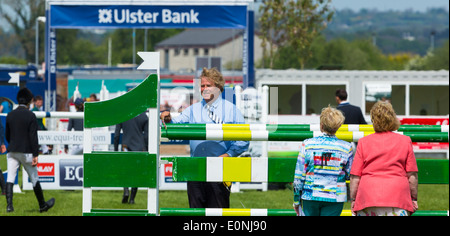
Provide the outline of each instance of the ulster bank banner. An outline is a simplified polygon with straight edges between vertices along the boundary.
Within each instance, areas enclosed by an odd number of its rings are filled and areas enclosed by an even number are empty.
[[[104,5],[97,6],[85,5],[76,6],[52,5],[50,9],[52,28],[83,28],[87,27],[102,28],[237,28],[246,29],[247,6],[162,6],[114,5],[110,6]]]

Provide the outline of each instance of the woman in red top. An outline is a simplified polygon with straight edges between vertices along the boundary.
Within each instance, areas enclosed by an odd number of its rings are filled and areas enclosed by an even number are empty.
[[[375,133],[363,138],[358,141],[357,149],[351,171],[350,186],[350,194],[352,201],[351,205],[352,213],[359,216],[370,215],[409,215],[417,210],[418,168],[412,147],[412,143],[410,137],[392,132],[399,129],[400,124],[391,103],[381,102],[377,102],[370,111],[371,118],[374,127]]]

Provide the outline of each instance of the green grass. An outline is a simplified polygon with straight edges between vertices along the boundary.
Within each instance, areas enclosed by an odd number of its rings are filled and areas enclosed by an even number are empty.
[[[44,193],[46,200],[53,196],[56,200],[55,206],[46,213],[39,213],[37,203],[33,191],[25,191],[21,194],[14,194],[14,203],[15,211],[12,213],[6,213],[6,200],[0,200],[0,216],[8,215],[15,216],[82,216],[82,190],[73,191],[59,190],[46,190]],[[231,208],[262,208],[285,209],[290,209],[292,205],[292,191],[288,189],[283,190],[271,190],[264,192],[253,190],[249,190],[238,193],[232,193],[230,200]],[[143,190],[139,190],[136,198],[136,204],[133,205],[121,203],[122,191],[113,191],[97,190],[93,192],[93,208],[116,209],[146,209],[147,192]],[[449,210],[449,185],[419,185],[419,206],[420,210]],[[188,208],[187,191],[160,191],[160,208]],[[346,203],[344,209],[348,209],[351,207]]]
[[[15,211],[12,213],[6,213],[6,199],[2,196],[0,202],[0,216],[82,216],[82,190],[71,191],[65,190],[44,190],[44,195],[46,199],[53,197],[56,199],[55,207],[44,213],[39,213],[38,203],[32,190],[22,190],[23,193],[15,193],[13,200]],[[264,192],[253,190],[249,190],[238,193],[232,193],[230,199],[231,208],[261,208],[284,209],[290,209],[292,205],[292,190],[286,189],[282,190],[271,190]],[[93,208],[116,209],[147,209],[147,191],[139,190],[136,197],[136,204],[133,205],[121,203],[122,195],[122,190],[115,191],[95,190],[93,193]],[[449,185],[419,185],[419,210],[449,210]],[[188,200],[186,191],[160,191],[159,199],[161,208],[189,208]],[[6,170],[6,161],[4,156],[0,156],[0,166],[2,170]],[[350,209],[350,204],[346,203],[343,209]]]

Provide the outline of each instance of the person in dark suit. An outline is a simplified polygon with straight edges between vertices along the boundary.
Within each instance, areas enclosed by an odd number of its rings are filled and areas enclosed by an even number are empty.
[[[122,151],[146,151],[148,144],[148,117],[145,112],[129,120],[124,122],[116,125],[115,129],[114,142],[114,151],[118,151],[118,149],[120,138],[120,133],[123,129],[122,142]],[[128,187],[126,187],[123,194],[122,203],[128,203],[128,197],[130,197],[129,204],[135,204],[134,200],[137,193],[137,187],[131,187],[131,196]]]
[[[68,126],[67,130],[70,131],[73,129],[76,131],[83,131],[84,129],[84,119],[82,119],[70,118],[68,122]],[[79,98],[77,98],[74,103],[75,104],[76,112],[83,112],[84,110],[84,103],[83,99]]]
[[[38,126],[37,120],[35,115],[28,107],[34,95],[26,87],[19,90],[17,96],[17,100],[19,104],[19,107],[7,114],[6,122],[5,137],[9,144],[7,150],[7,163],[8,175],[6,183],[7,212],[11,212],[14,211],[13,202],[13,187],[16,174],[21,163],[27,172],[32,182],[34,192],[39,204],[40,212],[44,212],[50,209],[55,204],[55,199],[53,198],[48,201],[45,201],[42,189],[38,177],[38,172],[37,168],[39,151],[38,136],[37,134]]]
[[[68,126],[67,131],[72,131],[72,129],[76,131],[83,131],[84,129],[84,119],[70,118],[68,122]],[[65,144],[65,152],[70,154],[71,155],[82,155],[83,153],[83,145],[81,144],[73,144],[69,152],[69,146]],[[75,99],[75,104],[76,112],[83,112],[84,110],[84,103],[83,99],[79,98]]]
[[[344,124],[367,124],[360,108],[360,107],[352,105],[347,101],[348,94],[347,93],[344,89],[338,89],[335,94],[336,96],[336,101],[338,104],[337,109],[343,112],[345,119]]]
[[[0,154],[6,152],[6,148],[4,138],[4,130],[1,120],[0,123]],[[0,167],[0,180],[1,194],[4,195],[6,194],[6,184],[4,180],[3,173]]]

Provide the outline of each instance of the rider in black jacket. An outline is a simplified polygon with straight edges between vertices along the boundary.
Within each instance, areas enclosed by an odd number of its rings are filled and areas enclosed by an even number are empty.
[[[8,113],[6,120],[6,129],[5,136],[9,144],[7,158],[8,176],[6,186],[7,212],[10,212],[14,211],[13,204],[13,187],[15,178],[19,165],[22,164],[30,177],[31,181],[33,185],[33,189],[39,204],[40,212],[46,211],[54,205],[55,199],[53,198],[46,202],[44,198],[41,186],[38,177],[38,173],[37,169],[39,149],[38,138],[37,134],[38,126],[36,117],[34,113],[30,111],[28,107],[33,97],[31,91],[26,88],[23,88],[18,91],[17,99],[19,107]]]

